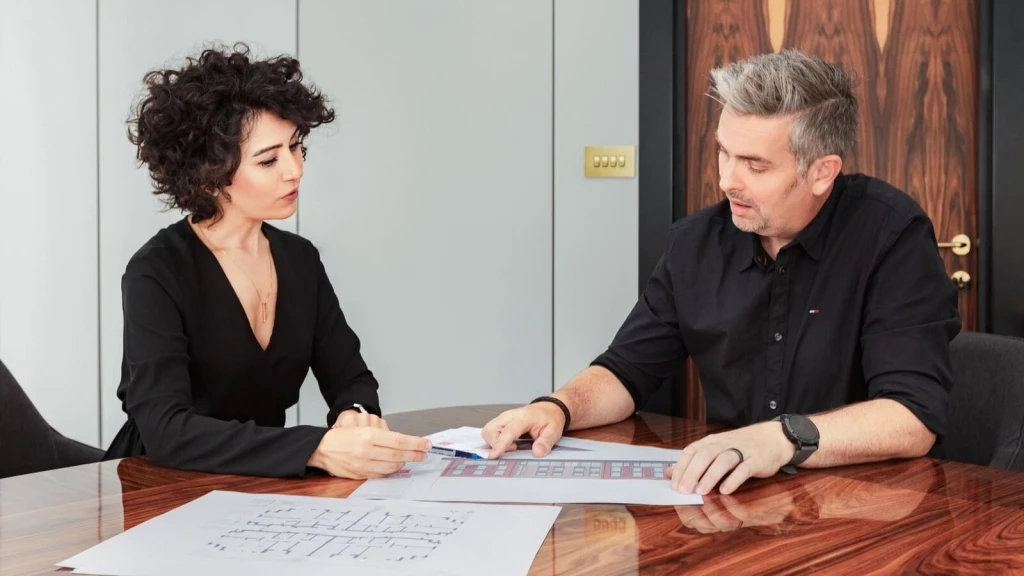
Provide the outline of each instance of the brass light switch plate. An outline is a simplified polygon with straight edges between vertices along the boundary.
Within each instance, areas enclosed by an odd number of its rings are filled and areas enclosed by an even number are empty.
[[[586,146],[584,152],[584,173],[586,177],[611,177],[630,178],[635,176],[635,146]]]

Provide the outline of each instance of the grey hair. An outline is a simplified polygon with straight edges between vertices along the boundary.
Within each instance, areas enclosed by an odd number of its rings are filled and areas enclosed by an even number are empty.
[[[854,80],[838,65],[817,59],[797,50],[786,50],[779,53],[762,54],[712,70],[712,97],[736,114],[766,117],[795,116],[789,144],[790,150],[796,158],[801,176],[815,159],[832,154],[844,159],[855,146],[858,138],[858,103],[853,91]]]

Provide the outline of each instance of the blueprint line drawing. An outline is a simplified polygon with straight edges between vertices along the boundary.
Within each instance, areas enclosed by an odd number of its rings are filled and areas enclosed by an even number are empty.
[[[336,560],[386,562],[402,563],[426,559],[471,518],[473,511],[441,511],[437,513],[397,514],[371,506],[344,510],[271,502],[262,510],[209,539],[206,549],[207,554],[285,559],[300,558],[324,561]]]

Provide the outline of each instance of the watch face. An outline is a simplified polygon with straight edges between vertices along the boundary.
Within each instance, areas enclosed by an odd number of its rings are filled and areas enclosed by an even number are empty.
[[[789,425],[793,433],[801,442],[811,444],[816,444],[820,436],[816,427],[807,417],[795,415],[789,418]]]

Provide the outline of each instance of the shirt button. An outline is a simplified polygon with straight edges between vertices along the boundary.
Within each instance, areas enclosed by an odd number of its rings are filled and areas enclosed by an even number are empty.
[[[786,272],[786,270],[785,266],[780,266],[779,270],[779,274],[783,276]]]
[[[774,334],[774,340],[777,342],[781,341],[783,337],[782,333],[777,332],[777,333]]]
[[[777,406],[777,402],[773,400],[769,402],[769,406],[771,410],[776,410]]]

